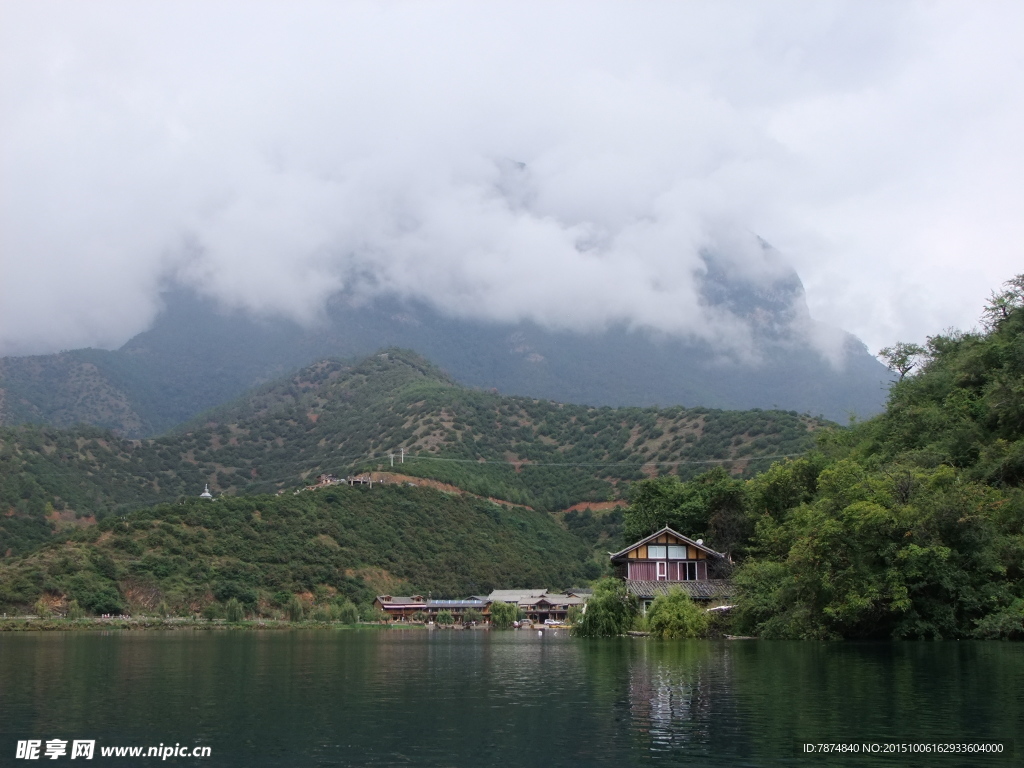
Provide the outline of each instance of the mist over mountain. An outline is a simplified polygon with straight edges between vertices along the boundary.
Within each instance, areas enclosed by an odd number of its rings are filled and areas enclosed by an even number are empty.
[[[700,337],[675,335],[622,322],[589,332],[553,329],[532,321],[502,322],[451,316],[423,301],[384,294],[374,299],[350,292],[335,293],[316,323],[303,325],[289,319],[228,310],[187,289],[175,288],[164,295],[165,308],[151,327],[115,351],[88,349],[0,360],[0,424],[39,422],[62,426],[85,422],[135,437],[158,434],[259,384],[323,357],[359,357],[392,345],[417,351],[466,385],[570,403],[617,406],[680,405],[731,409],[778,408],[845,421],[851,413],[863,418],[881,411],[890,376],[854,336],[815,322],[808,313],[801,279],[765,244],[757,269],[705,251],[701,256],[704,271],[697,277],[699,312],[716,319],[719,329]]]

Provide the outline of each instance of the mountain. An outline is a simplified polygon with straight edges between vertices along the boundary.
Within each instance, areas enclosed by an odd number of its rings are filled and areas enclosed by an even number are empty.
[[[629,482],[662,471],[689,477],[715,465],[746,473],[768,466],[772,457],[806,452],[826,422],[791,412],[668,408],[593,408],[468,389],[410,350],[388,350],[355,363],[327,359],[261,387],[159,438],[132,441],[91,426],[67,430],[35,426],[0,428],[0,553],[22,551],[37,544],[50,523],[63,529],[143,506],[197,496],[206,483],[218,495],[292,491],[310,484],[320,474],[386,470],[447,483],[466,492],[550,512],[564,510],[579,502],[605,502],[624,498]]]
[[[0,424],[40,423],[63,427],[87,422],[135,438],[159,434],[206,410],[238,396],[251,387],[326,357],[358,358],[390,345],[414,350],[440,365],[462,384],[512,394],[594,406],[680,405],[727,409],[783,409],[845,421],[852,414],[864,418],[881,411],[891,375],[854,336],[825,328],[810,318],[800,280],[794,271],[782,269],[770,280],[746,277],[724,260],[705,255],[700,301],[732,318],[749,335],[748,355],[737,357],[707,342],[617,325],[587,334],[552,330],[530,323],[494,323],[449,317],[424,304],[383,297],[367,304],[340,294],[331,301],[319,326],[306,328],[284,319],[267,319],[224,310],[183,289],[165,295],[165,309],[152,327],[115,351],[87,349],[33,357],[11,357],[0,359]],[[811,339],[836,334],[837,365],[826,360],[816,349]]]
[[[567,587],[598,575],[597,565],[588,562],[588,549],[547,514],[421,488],[396,485],[371,489],[343,486],[318,494],[190,500],[105,519],[95,526],[78,530],[24,558],[0,559],[0,606],[4,611],[33,605],[42,593],[54,607],[74,598],[86,610],[99,614],[155,610],[162,602],[178,616],[197,612],[214,600],[238,599],[250,610],[272,615],[296,593],[325,604],[343,598],[368,607],[375,593],[419,593],[455,597],[491,592],[496,587]]]

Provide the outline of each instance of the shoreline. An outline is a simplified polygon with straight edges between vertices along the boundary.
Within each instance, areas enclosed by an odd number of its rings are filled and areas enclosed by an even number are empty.
[[[105,619],[91,618],[71,620],[65,619],[33,619],[7,618],[0,620],[0,632],[46,631],[69,632],[109,631],[113,630],[126,631],[181,630],[202,631],[241,631],[307,629],[342,630],[375,629],[389,629],[389,625],[373,623],[345,624],[337,622],[317,622],[313,621],[293,622],[282,620],[257,620],[229,623],[224,620],[160,619]]]

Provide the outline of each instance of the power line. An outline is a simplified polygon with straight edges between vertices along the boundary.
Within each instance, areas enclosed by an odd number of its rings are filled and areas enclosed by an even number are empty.
[[[540,462],[528,460],[517,461],[507,460],[469,459],[407,454],[406,458],[410,460],[445,462],[486,465],[510,465],[524,467],[530,466],[541,467],[589,467],[636,466],[671,466],[698,465],[722,463],[733,463],[743,461],[770,460],[803,456],[804,452],[763,456],[747,456],[730,458],[701,460],[649,461],[589,462]],[[364,461],[380,460],[382,457],[371,454]]]

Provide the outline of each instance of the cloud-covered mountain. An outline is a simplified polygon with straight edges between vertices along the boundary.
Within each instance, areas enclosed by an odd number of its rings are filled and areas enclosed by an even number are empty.
[[[889,374],[853,336],[815,322],[808,314],[800,277],[765,245],[759,271],[737,267],[735,260],[705,252],[701,256],[704,269],[697,278],[699,311],[716,320],[723,343],[711,336],[681,336],[621,323],[596,331],[552,330],[532,321],[498,322],[451,316],[419,300],[384,295],[374,300],[343,292],[332,297],[317,324],[302,325],[288,319],[256,317],[241,311],[225,311],[210,300],[180,288],[165,295],[165,308],[150,330],[139,334],[115,352],[90,349],[0,360],[0,419],[7,424],[34,420],[66,427],[81,421],[115,429],[126,436],[156,435],[265,381],[323,357],[358,357],[389,346],[410,348],[429,358],[463,383],[502,392],[591,405],[679,405],[737,409],[778,407],[844,421],[851,412],[863,418],[882,410]]]

